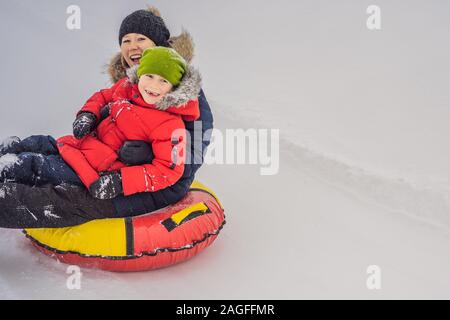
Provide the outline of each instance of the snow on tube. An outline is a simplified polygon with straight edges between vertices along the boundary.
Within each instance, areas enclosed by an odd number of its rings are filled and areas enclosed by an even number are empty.
[[[25,229],[24,233],[38,250],[64,263],[90,268],[96,268],[109,271],[124,272],[142,271],[160,268],[184,261],[196,255],[204,249],[212,244],[225,224],[224,209],[213,192],[199,182],[194,182],[188,193],[182,200],[175,204],[149,214],[135,217],[112,219],[96,220],[74,227],[51,229]]]

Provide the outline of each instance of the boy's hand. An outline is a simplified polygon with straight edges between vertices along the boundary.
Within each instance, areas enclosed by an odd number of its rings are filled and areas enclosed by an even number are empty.
[[[73,124],[73,134],[75,138],[80,139],[81,139],[90,133],[95,129],[97,122],[96,116],[93,114],[89,112],[82,112],[84,113],[80,113],[76,119]]]
[[[112,173],[107,173],[103,175],[96,181],[90,186],[89,190],[92,196],[98,199],[105,200],[112,199],[122,194],[123,192],[122,182],[122,178],[120,172],[110,172]]]
[[[123,163],[130,166],[148,164],[152,162],[154,158],[153,150],[151,145],[145,141],[126,141],[123,145],[119,151],[119,160]]]

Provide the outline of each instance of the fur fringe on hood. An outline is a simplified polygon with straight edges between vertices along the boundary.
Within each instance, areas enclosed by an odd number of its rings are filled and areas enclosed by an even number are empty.
[[[194,56],[195,45],[192,37],[187,31],[183,29],[181,35],[170,37],[169,42],[170,46],[174,49],[190,64]],[[109,75],[111,82],[114,83],[127,76],[126,69],[130,68],[119,51],[112,59],[109,64],[106,71]],[[148,10],[154,14],[161,17],[161,15],[158,9],[154,7],[148,7],[147,11]]]
[[[170,107],[181,107],[185,105],[190,101],[198,98],[201,88],[201,76],[198,70],[193,67],[194,66],[189,66],[179,85],[175,87],[173,91],[167,94],[163,97],[161,101],[156,104],[158,110],[166,110]],[[139,80],[137,73],[138,67],[137,65],[129,68],[126,72],[129,79],[132,84],[137,84]]]

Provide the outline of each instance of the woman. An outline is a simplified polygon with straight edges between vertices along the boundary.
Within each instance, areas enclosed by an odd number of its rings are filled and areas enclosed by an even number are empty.
[[[19,175],[15,170],[14,162],[7,166],[0,176],[0,227],[9,228],[36,228],[73,226],[95,219],[134,216],[154,211],[181,200],[187,193],[196,173],[203,161],[203,156],[209,143],[209,137],[204,137],[204,132],[213,128],[213,116],[202,90],[199,98],[201,126],[195,126],[193,122],[185,122],[186,128],[190,134],[190,159],[187,159],[183,176],[175,185],[154,193],[142,193],[127,197],[121,196],[111,200],[99,200],[90,196],[85,188],[62,182],[59,175],[59,159],[54,138],[47,136],[33,136],[23,140],[13,139],[7,144],[0,148],[0,154],[16,154],[18,161],[27,161],[26,171],[22,162]],[[185,32],[177,38],[170,38],[170,33],[159,13],[155,8],[133,12],[123,20],[119,33],[120,53],[113,58],[108,69],[111,79],[114,83],[126,76],[126,69],[134,65],[138,64],[144,50],[156,46],[174,47],[189,63],[193,56],[193,43],[191,37]],[[144,141],[132,141],[124,144],[121,152],[130,162],[139,163],[139,159],[147,159],[151,151]],[[74,121],[74,131],[90,130],[85,121]],[[8,173],[12,176],[23,176],[21,181],[8,181]],[[196,148],[198,144],[193,141],[202,139],[201,149]],[[100,209],[105,207],[105,201],[108,201],[109,210]],[[45,177],[41,181],[32,177]],[[104,106],[107,114],[108,106]],[[72,174],[65,172],[65,176]]]

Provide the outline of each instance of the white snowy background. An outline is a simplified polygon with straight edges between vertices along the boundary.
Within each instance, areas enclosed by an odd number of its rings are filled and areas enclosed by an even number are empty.
[[[205,91],[214,113],[216,128],[257,128],[280,129],[280,173],[273,176],[261,176],[258,165],[212,165],[202,167],[197,177],[217,192],[226,209],[228,224],[212,247],[188,262],[161,270],[130,274],[118,274],[83,269],[82,290],[67,290],[66,266],[36,252],[17,230],[0,230],[0,298],[222,299],[381,298],[450,298],[450,90],[449,1],[437,0],[364,1],[360,0],[277,1],[237,0],[151,1],[159,9],[174,36],[185,28],[193,35],[196,45],[195,65],[202,71]],[[69,0],[1,0],[0,5],[1,76],[0,85],[0,136],[42,134],[58,136],[70,133],[74,114],[92,93],[110,84],[102,68],[118,50],[118,29],[123,18],[132,11],[146,7],[147,1]],[[373,3],[381,8],[382,30],[372,32],[366,27],[367,7]],[[82,16],[81,30],[66,29],[66,8],[72,4],[80,5]],[[368,290],[366,269],[375,264],[382,269],[382,290]]]

